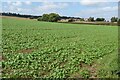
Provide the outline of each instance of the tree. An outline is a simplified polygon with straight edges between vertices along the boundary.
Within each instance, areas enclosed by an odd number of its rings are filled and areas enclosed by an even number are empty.
[[[111,20],[111,22],[117,22],[118,20],[118,18],[116,17],[112,17]]]
[[[61,17],[57,14],[55,13],[50,13],[49,16],[49,20],[47,21],[53,22],[57,22],[60,18]]]
[[[90,17],[89,16],[88,21],[93,22],[94,21],[94,17]]]
[[[105,21],[105,18],[96,18],[96,21]]]
[[[55,13],[51,13],[49,14],[43,14],[41,18],[40,16],[38,19],[38,21],[46,21],[53,22],[57,22],[60,18],[61,17],[57,14]]]
[[[49,14],[43,14],[41,20],[44,21],[49,21]]]
[[[84,18],[80,18],[80,21],[85,21]]]
[[[36,19],[40,17],[42,16],[40,16],[28,15],[16,13],[7,13],[3,12],[2,14],[1,12],[1,15],[6,16],[10,16],[19,17],[32,19]]]

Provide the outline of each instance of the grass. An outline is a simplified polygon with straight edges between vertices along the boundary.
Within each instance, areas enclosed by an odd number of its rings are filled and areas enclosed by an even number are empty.
[[[38,77],[57,78],[62,78],[81,77],[88,78],[92,77],[94,78],[96,77],[117,78],[117,77],[114,72],[117,70],[117,62],[116,64],[117,56],[117,50],[118,46],[117,42],[118,38],[118,27],[116,26],[94,25],[74,24],[54,23],[46,22],[42,22],[31,20],[23,20],[7,18],[3,18],[2,36],[3,40],[2,42],[3,52],[3,58],[2,62],[3,72],[2,76],[7,78],[11,77],[16,78],[20,77],[25,78],[34,77],[34,78]]]

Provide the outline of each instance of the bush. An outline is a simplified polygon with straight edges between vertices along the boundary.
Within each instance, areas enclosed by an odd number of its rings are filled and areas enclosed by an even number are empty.
[[[36,20],[41,21],[42,21],[42,18],[40,17]]]
[[[74,19],[69,19],[68,22],[74,22]]]

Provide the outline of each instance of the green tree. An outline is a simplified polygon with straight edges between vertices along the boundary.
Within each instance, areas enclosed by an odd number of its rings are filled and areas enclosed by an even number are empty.
[[[96,21],[105,21],[105,18],[96,18]]]
[[[41,18],[40,16],[38,19],[38,21],[46,21],[53,22],[57,22],[60,18],[61,17],[57,14],[55,13],[51,13],[49,14],[43,14]]]
[[[118,18],[116,17],[112,17],[111,20],[111,22],[117,22],[118,20]]]
[[[41,20],[44,21],[49,21],[49,14],[43,14]]]
[[[80,21],[85,21],[84,18],[80,18]]]
[[[88,21],[93,22],[94,21],[94,17],[90,17],[89,16]]]
[[[57,22],[60,18],[61,17],[57,14],[55,13],[50,13],[49,16],[49,20],[47,21],[53,22]]]

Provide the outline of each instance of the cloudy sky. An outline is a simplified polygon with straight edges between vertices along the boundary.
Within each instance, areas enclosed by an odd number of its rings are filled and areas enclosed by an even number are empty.
[[[99,1],[91,0],[87,0],[73,1],[69,2],[71,1],[63,1],[59,2],[61,1],[56,2],[58,1],[53,1],[49,2],[46,0],[43,2],[42,0],[40,3],[40,0],[35,2],[31,1],[14,1],[14,0],[10,2],[11,1],[5,0],[6,1],[2,2],[2,12],[12,12],[24,14],[41,15],[45,13],[49,13],[54,12],[60,14],[62,16],[67,16],[82,17],[86,18],[91,16],[92,17],[104,17],[108,20],[109,19],[113,16],[118,16],[118,2],[114,0],[114,3],[113,1],[109,1],[105,0],[104,1],[98,0]]]

